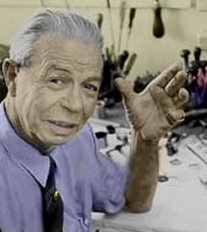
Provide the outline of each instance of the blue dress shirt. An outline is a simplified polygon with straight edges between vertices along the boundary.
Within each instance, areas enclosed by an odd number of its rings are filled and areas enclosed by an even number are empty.
[[[86,124],[82,131],[79,133],[77,137],[67,143],[56,148],[50,154],[57,164],[57,172],[55,178],[56,182],[56,186],[61,195],[64,205],[64,232],[85,232],[91,230],[91,210],[102,211],[109,213],[116,213],[124,204],[124,192],[126,187],[128,174],[126,170],[112,162],[99,153],[99,150],[95,136],[90,126]],[[46,182],[49,170],[49,158],[41,154],[40,151],[19,137],[10,124],[6,116],[3,105],[4,104],[0,104],[0,227],[3,232],[43,232],[43,211],[41,190],[40,186],[45,187]]]

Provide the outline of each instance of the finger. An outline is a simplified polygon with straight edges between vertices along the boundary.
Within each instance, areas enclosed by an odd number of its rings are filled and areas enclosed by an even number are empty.
[[[134,88],[133,88],[134,86],[134,82],[132,80],[120,78],[116,78],[114,81],[114,83],[117,88],[123,96],[126,99],[124,100],[128,100],[130,99],[135,95]]]
[[[183,88],[181,88],[178,93],[178,96],[179,100],[177,106],[177,108],[182,108],[187,105],[187,104],[189,101],[189,94],[187,90]]]
[[[161,87],[165,87],[168,83],[177,73],[178,72],[182,70],[182,66],[178,63],[177,63],[175,64],[174,64],[170,66],[165,70],[155,79],[153,84],[157,85]]]
[[[178,95],[181,101],[187,102],[189,99],[189,93],[185,88],[181,88],[179,91]]]
[[[166,117],[168,121],[171,125],[174,125],[183,121],[184,121],[185,117],[185,112],[182,110],[172,110],[174,109],[170,110],[166,113]]]
[[[188,91],[184,88],[181,88],[175,96],[174,94],[173,101],[176,109],[182,109],[186,108],[189,102],[189,95]]]
[[[179,71],[175,76],[175,77],[171,79],[165,88],[166,93],[170,96],[172,96],[177,93],[180,89],[182,87],[185,85],[186,85],[187,79],[187,73],[184,71]]]
[[[164,90],[158,86],[151,86],[153,87],[149,88],[151,95],[156,105],[157,105],[158,109],[162,110],[164,113],[169,112],[167,111],[171,108],[174,108],[174,105],[171,98],[167,96]]]

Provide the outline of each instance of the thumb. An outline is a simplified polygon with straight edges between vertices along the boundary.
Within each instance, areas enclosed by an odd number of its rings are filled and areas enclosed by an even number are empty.
[[[116,78],[114,81],[114,83],[117,88],[126,100],[128,100],[133,97],[134,93],[135,94],[134,90],[133,86],[134,88],[134,82],[131,80],[120,78]]]

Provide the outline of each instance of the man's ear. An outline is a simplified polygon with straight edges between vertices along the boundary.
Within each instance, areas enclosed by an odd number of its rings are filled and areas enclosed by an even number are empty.
[[[11,96],[15,97],[16,95],[16,80],[19,70],[19,68],[16,63],[12,60],[8,58],[6,58],[3,63],[2,69],[3,71],[3,73],[8,90],[11,95]]]

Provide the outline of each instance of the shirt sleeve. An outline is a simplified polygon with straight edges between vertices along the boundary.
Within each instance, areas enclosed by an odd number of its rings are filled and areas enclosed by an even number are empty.
[[[90,126],[91,133],[95,147],[95,175],[96,175],[92,184],[93,194],[93,210],[96,211],[110,213],[115,213],[119,211],[123,207],[125,203],[125,192],[128,179],[128,172],[127,168],[120,166],[99,152],[98,142],[95,135],[92,130]]]

